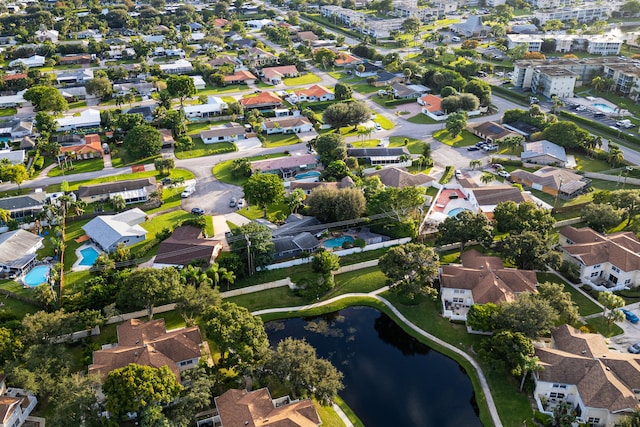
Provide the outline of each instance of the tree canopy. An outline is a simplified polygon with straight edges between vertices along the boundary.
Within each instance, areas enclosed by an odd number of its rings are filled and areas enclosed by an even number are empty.
[[[148,125],[139,125],[131,129],[126,135],[123,140],[123,145],[127,150],[128,155],[133,159],[141,159],[153,156],[159,154],[162,147],[162,138],[160,132],[155,128]]]
[[[266,217],[266,209],[268,205],[282,201],[284,198],[284,189],[282,179],[276,174],[253,173],[243,186],[244,195],[249,203],[257,205],[264,210],[264,213]]]
[[[48,111],[56,113],[60,113],[67,110],[68,106],[67,102],[57,89],[51,86],[33,86],[24,93],[24,99],[31,102],[37,111]]]
[[[534,202],[525,202],[517,204],[513,201],[506,201],[498,204],[494,210],[494,222],[497,230],[502,233],[508,233],[517,234],[526,231],[530,231],[539,233],[544,236],[547,236],[555,224],[555,220],[548,209],[539,208]]]
[[[470,241],[477,241],[487,248],[493,242],[493,228],[487,217],[482,213],[475,213],[465,210],[452,217],[447,217],[443,222],[438,225],[438,231],[437,244],[442,245],[456,243],[460,242],[462,252],[466,244]]]
[[[178,98],[182,107],[184,100],[196,94],[196,89],[193,80],[190,76],[184,75],[171,75],[167,80],[167,90],[173,98]]]
[[[371,116],[371,112],[365,104],[361,102],[346,102],[329,105],[323,113],[323,121],[338,130],[343,127],[350,125],[354,127],[365,121]]]
[[[274,245],[272,241],[272,233],[270,228],[265,225],[254,222],[250,222],[232,230],[233,237],[230,242],[233,252],[237,254],[245,267],[248,268],[248,252],[250,251],[255,268],[262,267],[270,264],[274,258]],[[253,275],[253,270],[248,272]],[[247,245],[250,240],[250,246]]]
[[[379,259],[379,268],[384,273],[387,278],[387,282],[391,289],[411,299],[421,295],[428,295],[432,297],[437,297],[437,290],[432,286],[434,281],[438,274],[439,265],[439,258],[432,248],[419,243],[408,243],[393,247]]]
[[[346,149],[346,143],[342,135],[335,133],[330,133],[318,137],[315,143],[315,148],[318,154],[320,161],[323,165],[329,165],[332,161],[339,160],[345,160],[347,156]]]
[[[125,305],[136,304],[140,305],[147,310],[150,320],[153,316],[153,307],[159,304],[168,303],[176,300],[182,294],[182,282],[178,270],[172,267],[162,269],[148,268],[138,268],[130,272],[125,281],[125,285],[121,289],[119,298]]]
[[[317,217],[322,223],[327,223],[359,218],[364,214],[366,207],[366,201],[362,191],[356,188],[346,188],[340,189],[329,187],[319,187],[314,190],[307,200],[307,204],[312,215]]]
[[[537,297],[533,294],[528,292],[520,293],[516,301],[500,304],[500,308],[495,317],[495,323],[497,328],[521,333],[532,339],[536,339],[541,336],[549,333],[550,331],[557,323],[559,316],[557,312],[548,301]]]

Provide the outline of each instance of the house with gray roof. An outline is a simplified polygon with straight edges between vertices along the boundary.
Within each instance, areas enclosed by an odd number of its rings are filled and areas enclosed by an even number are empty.
[[[42,247],[43,238],[39,236],[21,229],[0,234],[0,275],[5,277],[20,276],[28,272],[34,265],[36,261],[36,251]]]
[[[272,240],[274,244],[274,257],[276,260],[293,257],[305,252],[309,253],[314,252],[320,245],[320,241],[314,236],[319,232],[324,230],[325,228],[316,217],[309,216],[305,216],[298,214],[291,214],[285,221],[283,225],[272,231]]]
[[[521,154],[521,159],[523,163],[528,163],[546,165],[551,165],[561,167],[566,167],[568,159],[564,148],[548,140],[541,140],[533,142],[525,143],[523,152]]]
[[[362,159],[366,162],[374,166],[377,165],[389,165],[402,166],[406,167],[411,165],[411,157],[406,147],[373,147],[369,148],[347,148],[347,156]]]
[[[150,194],[158,189],[155,177],[152,177],[139,179],[118,181],[113,182],[79,187],[77,193],[79,199],[88,203],[92,203],[98,201],[105,201],[117,196],[122,196],[127,204],[146,202]]]
[[[0,209],[9,211],[13,219],[19,219],[27,217],[32,217],[42,211],[46,202],[47,196],[43,191],[38,193],[33,193],[25,195],[2,198],[0,200]]]
[[[524,186],[542,191],[553,196],[559,195],[562,199],[569,199],[575,197],[586,190],[590,186],[591,180],[569,170],[547,166],[532,173],[524,170],[518,169],[511,173],[511,180]]]
[[[118,244],[122,243],[126,246],[130,246],[145,240],[147,231],[139,225],[146,220],[146,213],[138,208],[134,208],[115,215],[105,215],[96,217],[83,226],[82,228],[92,241],[106,252],[112,252],[117,248]]]

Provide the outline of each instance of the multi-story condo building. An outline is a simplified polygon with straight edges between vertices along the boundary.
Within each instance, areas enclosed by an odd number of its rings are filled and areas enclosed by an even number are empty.
[[[577,75],[571,71],[558,67],[548,67],[535,69],[532,76],[531,85],[531,89],[533,93],[545,96],[547,99],[553,96],[557,96],[561,98],[568,97],[572,97],[575,85]]]
[[[373,37],[388,37],[392,31],[400,30],[406,18],[384,19],[379,19],[366,14],[337,6],[331,5],[324,5],[320,7],[320,11],[324,17],[334,20],[337,23],[341,23],[356,29],[363,34],[369,35]]]
[[[602,76],[615,82],[615,90],[636,100],[639,94],[640,96],[640,63],[637,61],[620,64],[604,64]]]
[[[524,43],[528,45],[528,51],[533,52],[539,52],[541,51],[544,40],[555,40],[555,52],[565,53],[576,51],[585,51],[594,55],[618,55],[622,46],[623,41],[613,35],[540,35],[518,34],[507,34],[508,48],[512,49],[517,46]]]
[[[544,25],[548,20],[559,20],[563,22],[566,22],[574,19],[581,23],[586,23],[599,20],[605,20],[609,18],[612,10],[612,6],[608,4],[586,4],[580,7],[579,7],[545,10],[536,11],[534,16],[538,20],[540,25]]]

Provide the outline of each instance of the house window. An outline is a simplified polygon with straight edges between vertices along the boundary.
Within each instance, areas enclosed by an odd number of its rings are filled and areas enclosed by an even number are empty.
[[[596,425],[600,423],[600,418],[590,417],[589,417],[587,421],[589,425],[594,426],[592,425]]]
[[[596,271],[596,272],[591,273],[591,277],[595,277],[599,275],[599,272]]]
[[[616,283],[617,285],[618,279],[618,278],[612,274],[610,274],[608,280],[615,285]]]
[[[567,385],[563,384],[553,384],[552,388],[559,388],[566,389],[567,387]]]
[[[594,265],[593,268],[596,269],[601,267],[601,264],[596,264],[598,265]]]
[[[631,283],[631,279],[626,279],[624,283],[626,285],[627,285]]]
[[[550,394],[550,398],[556,398],[561,399],[565,397],[565,395],[566,394],[562,393],[551,392]]]
[[[615,266],[612,265],[611,268],[613,271],[619,273],[620,271],[620,269]]]
[[[463,294],[467,291],[459,289],[455,289],[454,292],[456,294]]]

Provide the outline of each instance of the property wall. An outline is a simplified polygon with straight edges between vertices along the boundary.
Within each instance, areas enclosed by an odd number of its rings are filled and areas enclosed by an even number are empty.
[[[631,185],[640,185],[640,179],[621,176],[619,175],[613,175],[598,173],[586,172],[584,175],[585,177],[590,178],[604,180],[614,182],[625,182]]]

